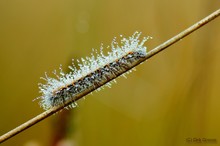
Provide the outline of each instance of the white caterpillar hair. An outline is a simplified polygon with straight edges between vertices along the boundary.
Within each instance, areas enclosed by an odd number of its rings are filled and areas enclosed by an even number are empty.
[[[141,58],[145,57],[147,49],[143,44],[151,37],[144,37],[141,42],[139,39],[141,33],[135,32],[131,37],[127,38],[122,38],[120,44],[116,42],[116,39],[114,38],[111,45],[111,52],[108,52],[108,55],[104,55],[102,46],[100,50],[100,55],[95,49],[90,57],[82,58],[78,63],[79,69],[76,69],[75,65],[69,66],[72,72],[65,74],[60,67],[60,76],[55,73],[58,78],[54,78],[48,77],[45,72],[45,78],[43,78],[46,82],[46,84],[39,84],[39,88],[42,95],[40,98],[41,100],[39,103],[41,107],[46,110],[58,105],[64,104],[64,102],[72,98],[82,92],[92,87],[97,87],[98,89],[100,83],[104,81],[106,82],[110,79],[119,75],[121,71],[125,70],[127,68],[134,62],[136,62]],[[75,101],[67,107],[75,107]],[[108,82],[105,86],[110,86],[112,82]],[[94,52],[97,56],[95,58]]]

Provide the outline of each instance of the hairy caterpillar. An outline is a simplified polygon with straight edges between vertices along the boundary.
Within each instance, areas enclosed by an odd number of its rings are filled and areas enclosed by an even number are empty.
[[[120,44],[113,39],[111,46],[111,52],[108,52],[108,55],[104,55],[102,46],[100,50],[100,54],[97,53],[97,49],[92,51],[96,53],[96,58],[93,52],[90,57],[82,58],[81,61],[77,60],[78,62],[79,69],[76,69],[75,65],[69,66],[72,72],[65,74],[60,67],[60,75],[57,75],[55,71],[54,73],[58,78],[49,78],[45,72],[45,78],[41,78],[46,81],[46,84],[39,83],[39,89],[42,96],[38,98],[42,100],[39,103],[43,109],[47,110],[55,106],[63,104],[65,101],[70,99],[82,92],[92,87],[100,89],[100,83],[108,81],[117,76],[120,75],[120,72],[126,70],[132,63],[137,61],[146,56],[146,48],[143,44],[151,37],[144,37],[142,41],[139,40],[141,33],[135,32],[131,37],[127,38],[122,38]],[[67,107],[75,107],[75,103],[73,103]],[[104,85],[110,87],[111,81]]]

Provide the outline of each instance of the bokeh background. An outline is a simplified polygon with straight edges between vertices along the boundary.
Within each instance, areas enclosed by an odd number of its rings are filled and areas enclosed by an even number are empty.
[[[220,43],[220,18],[212,22],[166,50],[138,67],[136,72],[128,75],[128,79],[120,78],[117,84],[113,85],[111,89],[108,88],[92,95],[87,96],[85,100],[80,100],[77,108],[54,115],[5,142],[1,145],[8,146],[20,145],[25,146],[113,146],[147,146],[179,146],[190,145],[187,138],[201,138],[214,139],[218,142],[213,145],[220,145]],[[220,0],[187,0],[183,1],[169,0],[89,0],[40,0],[36,1],[24,0],[1,0],[0,6],[0,135],[43,112],[36,101],[32,103],[33,99],[39,96],[38,84],[45,71],[51,74],[54,69],[58,69],[62,63],[64,70],[68,71],[67,66],[71,63],[71,59],[84,57],[90,54],[92,48],[99,48],[102,42],[105,46],[109,45],[114,37],[119,35],[130,36],[136,31],[141,31],[144,36],[151,36],[155,39],[147,41],[146,45],[150,50],[220,7]],[[192,145],[210,145],[210,143],[194,143]]]

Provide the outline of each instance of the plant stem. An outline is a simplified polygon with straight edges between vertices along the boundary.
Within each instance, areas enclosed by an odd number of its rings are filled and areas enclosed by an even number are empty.
[[[146,57],[137,62],[136,62],[129,67],[122,71],[115,77],[112,78],[105,82],[100,83],[100,84],[95,87],[93,87],[79,94],[72,99],[67,101],[65,101],[64,105],[57,106],[50,109],[40,114],[26,122],[10,131],[0,137],[0,143],[1,143],[32,126],[48,117],[57,112],[61,110],[66,106],[67,106],[73,102],[78,100],[84,96],[90,93],[106,83],[110,81],[124,73],[136,66],[155,55],[163,50],[177,42],[193,32],[206,24],[210,22],[216,18],[220,15],[220,9],[218,9],[218,10],[214,12],[198,22],[191,26],[175,36],[163,43],[153,49],[147,53]]]

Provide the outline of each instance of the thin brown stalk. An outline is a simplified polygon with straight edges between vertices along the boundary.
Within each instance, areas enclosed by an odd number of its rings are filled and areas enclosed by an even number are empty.
[[[217,10],[200,21],[191,26],[175,36],[158,46],[147,53],[146,57],[139,61],[134,63],[129,67],[117,74],[117,76],[113,77],[107,81],[101,83],[95,87],[93,87],[79,94],[72,99],[65,102],[64,105],[57,106],[46,111],[40,114],[26,122],[10,131],[0,137],[0,143],[1,143],[32,126],[48,117],[57,112],[61,110],[66,106],[67,106],[73,102],[78,100],[84,96],[85,96],[98,88],[108,82],[112,80],[131,69],[136,66],[155,55],[163,50],[177,42],[190,34],[201,27],[210,22],[216,18],[220,15],[220,9]]]

